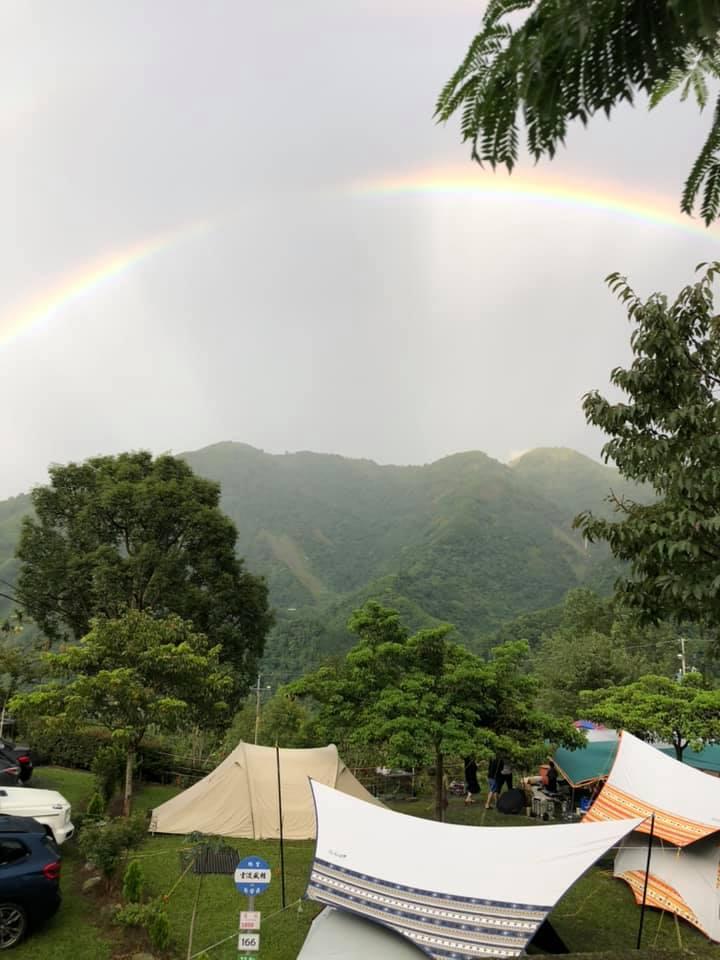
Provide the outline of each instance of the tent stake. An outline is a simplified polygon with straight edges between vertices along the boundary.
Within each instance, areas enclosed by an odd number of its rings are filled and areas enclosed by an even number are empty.
[[[652,843],[654,835],[655,813],[653,812],[651,816],[650,830],[649,834],[647,856],[641,910],[636,949],[640,950],[641,944],[642,936],[648,884],[652,847]]]
[[[285,874],[284,847],[283,819],[280,763],[279,746],[276,742],[276,757],[277,773],[278,795],[279,823],[280,856],[281,868],[281,898],[282,908],[284,909],[286,905]]]

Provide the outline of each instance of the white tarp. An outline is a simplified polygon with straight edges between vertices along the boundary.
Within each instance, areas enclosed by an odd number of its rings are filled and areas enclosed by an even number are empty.
[[[296,960],[392,960],[422,960],[423,953],[406,939],[388,928],[346,911],[325,907],[313,922]]]
[[[655,813],[654,835],[680,847],[695,842],[720,830],[720,780],[679,762],[626,732],[623,732],[613,766],[605,785],[585,818],[585,822],[611,821],[634,816],[646,818]],[[639,830],[649,832],[650,820],[646,820]]]
[[[580,824],[551,826],[488,828],[444,824],[398,813],[360,802],[318,783],[312,783],[318,821],[316,851],[307,892],[310,899],[357,913],[398,931],[431,957],[519,956],[562,894],[610,847],[640,824],[638,819],[587,826]]]
[[[152,832],[184,835],[195,832],[224,837],[263,839],[280,837],[280,807],[282,803],[283,835],[288,840],[315,838],[315,814],[309,777],[366,802],[378,803],[356,779],[340,758],[335,745],[309,749],[279,749],[242,743],[209,775],[153,811],[149,828]]]
[[[661,840],[654,840],[651,855],[649,877],[645,902],[650,906],[676,914],[700,929],[712,940],[720,941],[720,888],[718,882],[720,863],[720,846],[715,838],[706,838],[683,848],[676,847]],[[631,887],[638,903],[642,903],[649,837],[634,832],[624,840],[616,856],[614,875],[626,881]]]

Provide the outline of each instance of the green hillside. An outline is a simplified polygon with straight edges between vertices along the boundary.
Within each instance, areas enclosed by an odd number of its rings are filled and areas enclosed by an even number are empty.
[[[628,497],[645,503],[652,499],[652,491],[648,486],[639,487],[622,478],[616,469],[599,463],[568,448],[537,448],[511,462],[510,466],[519,477],[537,492],[565,505],[568,515],[574,515],[590,507],[597,513],[609,515],[614,508],[605,499],[611,491],[619,497]]]
[[[223,508],[239,527],[239,551],[252,571],[265,574],[279,622],[267,646],[267,670],[283,677],[343,649],[351,642],[344,625],[351,610],[371,596],[402,610],[405,620],[417,627],[440,621],[452,621],[469,643],[511,618],[559,603],[566,591],[582,582],[608,589],[617,571],[604,548],[588,548],[572,530],[572,518],[581,508],[607,509],[602,500],[610,492],[631,493],[615,471],[569,450],[534,450],[507,466],[477,451],[457,454],[423,466],[382,466],[370,461],[306,452],[275,456],[241,443],[222,443],[182,455],[199,474],[221,482]],[[11,581],[14,575],[13,550],[21,516],[29,507],[28,497],[18,497],[0,504],[0,576]]]

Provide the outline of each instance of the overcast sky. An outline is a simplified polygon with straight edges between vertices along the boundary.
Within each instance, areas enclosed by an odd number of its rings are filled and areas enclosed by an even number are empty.
[[[518,171],[547,185],[603,183],[599,207],[502,193],[382,192],[366,185],[443,170],[471,177],[475,171],[453,125],[438,128],[431,119],[436,93],[458,62],[478,23],[483,4],[462,0],[130,0],[5,0],[0,15],[0,362],[2,371],[0,496],[15,494],[44,479],[48,463],[137,448],[183,451],[222,440],[240,440],[274,452],[308,449],[399,463],[425,462],[459,450],[480,449],[502,460],[536,445],[564,445],[597,456],[603,437],[585,427],[579,403],[586,389],[606,386],[610,369],[628,358],[629,326],[602,282],[609,270],[622,269],[643,294],[659,288],[672,292],[691,279],[695,263],[718,256],[718,236],[602,210],[602,195],[638,198],[673,213],[687,169],[708,122],[690,105],[671,104],[652,114],[630,108],[574,131],[557,161]],[[166,232],[176,239],[47,313],[35,306],[101,260]]]

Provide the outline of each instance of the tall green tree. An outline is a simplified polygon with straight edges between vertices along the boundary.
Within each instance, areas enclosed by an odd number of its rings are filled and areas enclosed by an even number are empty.
[[[22,632],[23,622],[21,614],[16,610],[14,616],[9,618],[0,625],[0,738],[3,734],[9,701],[22,687],[31,684],[39,678],[40,670],[37,646],[18,645],[16,637]]]
[[[394,612],[371,601],[352,616],[349,626],[360,639],[341,664],[324,667],[290,685],[289,691],[311,700],[317,712],[316,723],[327,739],[339,739],[353,747],[371,748],[376,756],[391,764],[427,767],[434,773],[436,817],[443,819],[443,776],[447,759],[470,755],[487,756],[497,750],[523,761],[542,748],[544,738],[574,743],[575,734],[568,722],[550,716],[537,708],[537,683],[526,671],[528,648],[523,642],[510,643],[495,650],[490,661],[484,661],[450,639],[452,628],[446,625],[409,634]]]
[[[17,554],[22,563],[16,597],[48,637],[55,639],[78,639],[86,634],[93,617],[118,618],[126,610],[153,611],[159,614],[177,614],[222,647],[222,657],[233,666],[243,683],[253,676],[271,621],[265,581],[246,572],[235,553],[236,527],[219,509],[220,486],[196,475],[183,460],[169,456],[154,458],[145,451],[50,467],[50,484],[36,488],[31,496],[35,514],[24,519]]]
[[[138,747],[149,727],[164,732],[171,732],[200,723],[213,725],[227,717],[227,699],[232,692],[233,680],[219,661],[220,645],[212,646],[205,636],[194,631],[192,624],[174,616],[158,619],[143,611],[131,610],[116,619],[97,619],[92,623],[90,632],[75,645],[68,646],[63,652],[45,654],[45,667],[52,680],[32,692],[17,695],[10,703],[15,715],[51,730],[76,729],[86,724],[96,724],[107,728],[126,755],[124,813],[130,812],[134,761]]]
[[[257,727],[259,744],[266,746],[278,745],[285,748],[305,748],[318,745],[318,736],[314,718],[311,712],[301,700],[286,693],[285,688],[281,688],[265,703],[261,704]],[[258,719],[257,705],[254,697],[250,697],[233,718],[232,724],[225,733],[222,748],[223,755],[227,755],[235,749],[240,741],[253,743],[255,739],[256,724]]]
[[[580,692],[624,683],[633,678],[632,662],[621,644],[614,642],[610,636],[597,630],[587,630],[580,634],[566,628],[555,632],[544,639],[534,660],[534,668],[541,685],[543,702],[550,709],[563,709],[577,718],[581,716]]]
[[[541,684],[543,704],[553,710],[569,712],[579,718],[582,713],[581,692],[625,684],[651,672],[673,677],[677,671],[677,641],[675,632],[667,622],[657,626],[641,626],[630,612],[608,598],[602,598],[587,588],[578,588],[568,593],[563,606],[560,626],[543,636],[533,658],[533,668]]]
[[[493,0],[486,7],[480,32],[474,37],[462,62],[445,86],[437,102],[436,116],[443,121],[459,113],[463,140],[472,144],[473,160],[512,169],[520,153],[520,119],[526,128],[528,152],[537,160],[545,155],[552,157],[565,140],[569,122],[579,120],[585,124],[598,111],[608,115],[623,102],[632,103],[638,94],[646,94],[652,107],[674,90],[681,89],[683,100],[692,91],[702,109],[709,99],[707,78],[716,78],[720,70],[720,0]],[[717,217],[720,206],[720,94],[715,103],[710,131],[685,183],[680,205],[689,215],[701,195],[700,211],[707,224]]]
[[[603,458],[614,461],[624,477],[652,485],[659,499],[647,506],[625,498],[614,498],[617,519],[605,519],[587,512],[574,521],[590,541],[605,540],[616,557],[629,563],[629,575],[618,584],[620,599],[645,622],[656,623],[662,619],[696,622],[715,632],[720,626],[720,404],[720,324],[714,310],[713,286],[720,264],[708,268],[698,282],[683,289],[672,303],[659,293],[642,302],[623,278],[613,274],[609,283],[626,307],[634,327],[631,339],[633,361],[628,369],[615,368],[610,379],[625,396],[615,404],[594,391],[583,398],[587,423],[601,428],[610,438],[603,447]]]
[[[720,734],[720,690],[711,689],[700,673],[689,673],[678,681],[664,677],[649,675],[627,685],[588,692],[583,695],[584,706],[591,719],[625,730],[647,741],[667,741],[673,744],[677,759],[682,762],[684,751],[688,746],[700,748],[704,742],[717,739]]]

